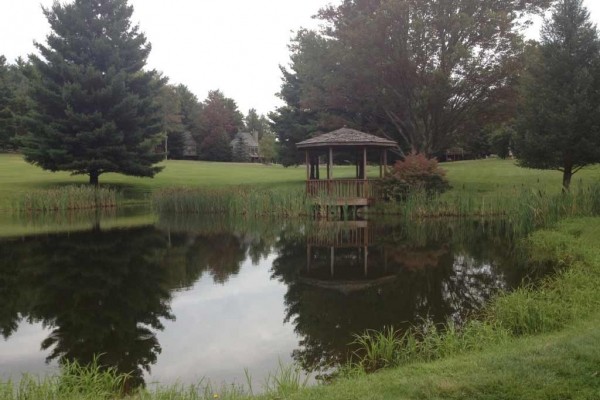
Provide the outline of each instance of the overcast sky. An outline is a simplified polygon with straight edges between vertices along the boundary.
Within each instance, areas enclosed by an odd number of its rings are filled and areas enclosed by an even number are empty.
[[[330,3],[339,4],[339,0],[128,0],[135,7],[134,20],[146,34],[153,47],[149,62],[150,67],[161,71],[169,77],[172,83],[184,83],[203,101],[210,89],[219,89],[235,100],[244,114],[252,107],[264,114],[281,104],[275,95],[281,85],[281,76],[278,65],[289,63],[289,53],[287,47],[293,31],[301,27],[314,27],[318,24],[311,18],[320,8]],[[54,0],[0,0],[0,54],[4,54],[11,62],[18,56],[25,56],[34,51],[33,40],[44,41],[49,29],[39,5],[50,6]],[[600,0],[583,0],[590,10],[594,21],[600,25]]]

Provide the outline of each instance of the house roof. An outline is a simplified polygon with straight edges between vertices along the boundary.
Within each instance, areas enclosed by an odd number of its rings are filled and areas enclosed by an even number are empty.
[[[391,140],[383,138],[356,130],[344,127],[340,129],[311,138],[300,142],[296,144],[297,149],[327,147],[350,147],[354,146],[381,147],[395,148],[398,147],[397,143]]]

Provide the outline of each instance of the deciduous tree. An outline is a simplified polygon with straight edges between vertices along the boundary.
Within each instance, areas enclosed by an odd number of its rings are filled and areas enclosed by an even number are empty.
[[[300,30],[290,46],[292,62],[284,77],[281,95],[291,109],[281,109],[282,116],[293,110],[299,120],[313,113],[317,124],[301,124],[308,128],[332,129],[344,124],[377,134],[389,136],[398,141],[402,149],[434,154],[455,144],[460,136],[476,127],[504,117],[505,110],[500,104],[510,105],[515,99],[514,81],[520,70],[523,44],[519,29],[529,13],[539,11],[548,6],[549,0],[520,1],[474,0],[344,0],[341,5],[328,7],[318,12],[323,28],[317,31]],[[282,119],[274,117],[276,124]]]
[[[159,102],[161,106],[161,110],[163,125],[165,145],[165,152],[170,159],[180,159],[184,158],[184,149],[185,145],[183,135],[185,131],[185,127],[183,123],[183,118],[181,102],[176,90],[176,87],[171,85],[164,85],[159,94]]]
[[[275,135],[271,133],[268,133],[263,135],[263,136],[259,141],[259,153],[265,164],[266,163],[270,163],[274,161],[278,158],[278,145],[276,141]]]
[[[203,106],[200,116],[200,130],[197,138],[200,148],[201,158],[206,160],[215,161],[231,161],[231,152],[230,143],[234,135],[244,126],[243,121],[243,115],[239,111],[234,100],[225,96],[220,90],[209,91],[207,99],[203,102]]]

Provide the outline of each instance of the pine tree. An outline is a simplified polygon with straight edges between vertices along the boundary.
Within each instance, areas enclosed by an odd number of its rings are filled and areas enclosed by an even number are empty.
[[[0,54],[0,150],[9,147],[10,140],[13,135],[12,113],[10,108],[12,101],[13,94],[9,82],[9,68],[6,62],[6,58]]]
[[[563,188],[568,191],[572,175],[587,165],[600,162],[600,42],[596,28],[590,21],[588,12],[582,4],[582,0],[560,0],[555,5],[552,16],[545,24],[542,31],[542,39],[539,47],[531,49],[527,71],[523,81],[523,98],[521,116],[517,124],[517,133],[515,139],[515,151],[521,166],[540,169],[556,169],[563,172]]]
[[[46,45],[35,43],[42,57],[32,56],[31,60],[36,70],[36,79],[32,81],[31,95],[36,107],[29,117],[29,133],[21,142],[26,160],[47,170],[55,171],[64,170],[89,175],[90,183],[97,185],[99,175],[108,172],[116,172],[134,176],[151,177],[162,169],[153,165],[164,157],[155,149],[160,145],[162,124],[157,95],[164,82],[155,71],[144,70],[151,47],[137,25],[130,24],[133,8],[124,0],[76,0],[68,5],[55,2],[51,9],[43,9],[52,29]]]
[[[250,156],[248,147],[246,143],[241,136],[237,136],[232,142],[232,160],[235,162],[246,162],[250,161]]]

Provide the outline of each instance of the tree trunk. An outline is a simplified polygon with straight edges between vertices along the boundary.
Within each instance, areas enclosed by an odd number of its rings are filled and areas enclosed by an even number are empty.
[[[564,168],[563,175],[563,193],[565,193],[569,192],[570,188],[571,179],[573,174],[572,171],[572,166],[569,165]]]
[[[99,175],[97,171],[90,171],[89,176],[90,177],[89,181],[90,185],[96,186],[96,188],[99,184]]]

